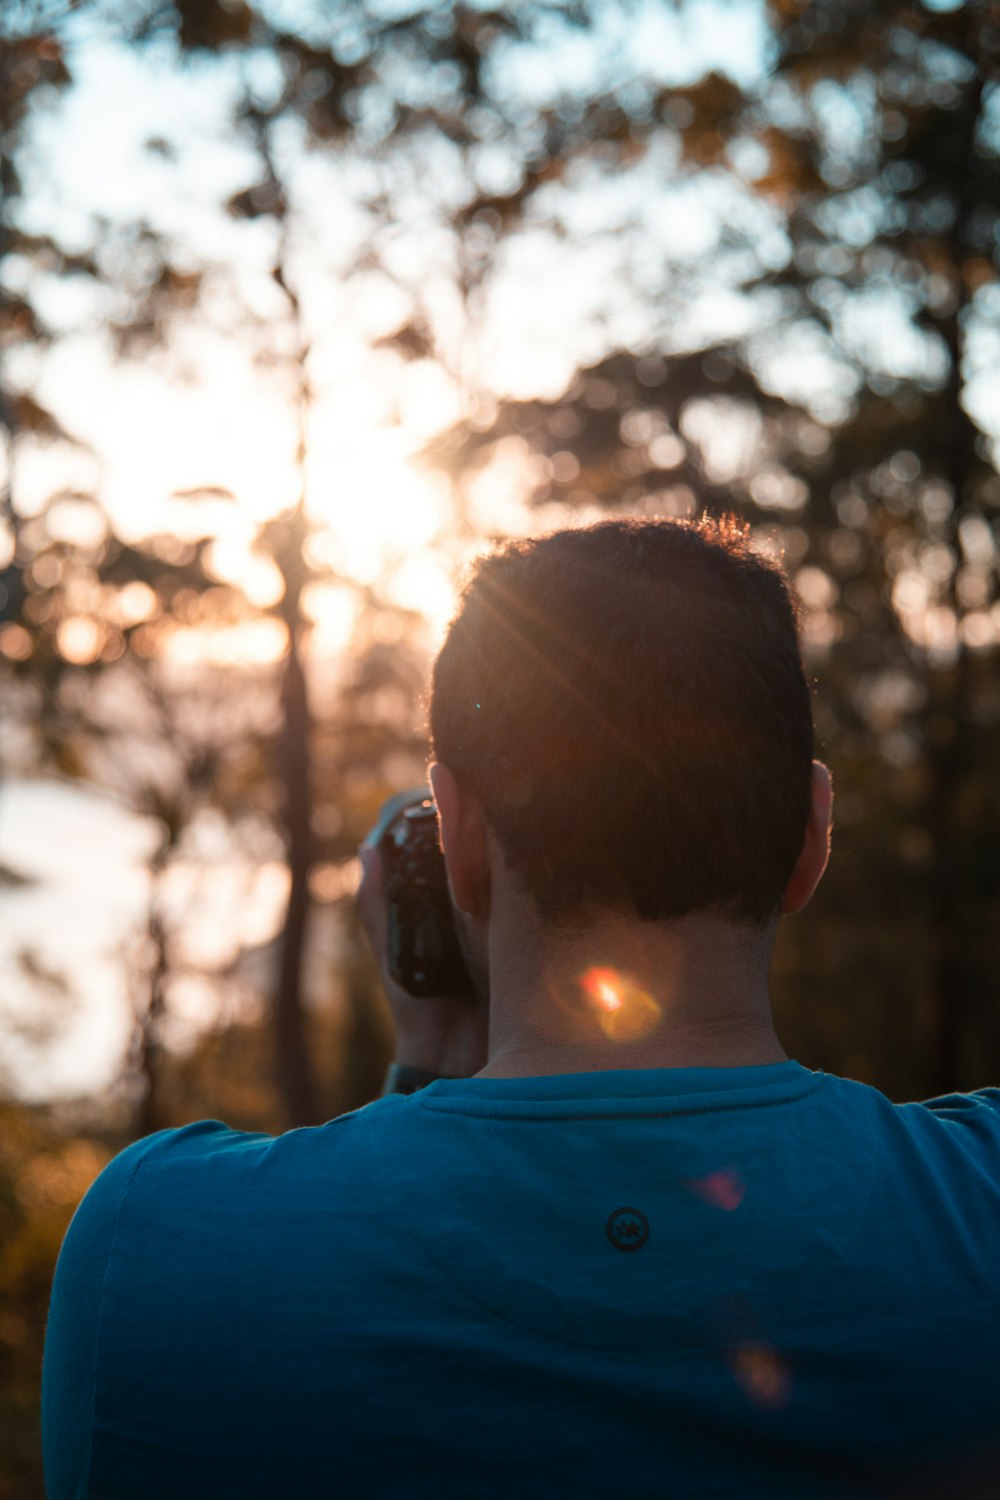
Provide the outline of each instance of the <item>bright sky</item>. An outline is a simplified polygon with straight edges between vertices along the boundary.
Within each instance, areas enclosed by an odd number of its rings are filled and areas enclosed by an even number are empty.
[[[129,1015],[124,990],[121,948],[143,919],[149,880],[143,862],[155,840],[155,831],[123,811],[53,783],[7,783],[0,792],[0,859],[40,884],[4,893],[0,921],[0,968],[5,976],[0,1012],[0,1086],[13,1082],[24,1098],[73,1093],[108,1084],[129,1037]],[[24,949],[39,955],[48,970],[72,984],[72,998],[23,978],[16,957]],[[32,1035],[41,1025],[42,1043],[33,1042]]]
[[[6,978],[0,994],[0,1089],[13,1082],[20,1097],[39,1099],[108,1088],[119,1075],[133,1026],[124,968],[134,961],[148,915],[149,877],[147,862],[158,841],[158,829],[114,801],[84,789],[52,782],[12,781],[0,788],[0,860],[36,883],[4,892],[0,915],[0,970]],[[163,896],[168,927],[184,934],[174,957],[193,972],[171,991],[171,1043],[182,1044],[219,1014],[211,984],[194,978],[200,968],[221,969],[234,961],[241,948],[266,944],[278,931],[288,872],[282,862],[238,855],[228,839],[202,839],[198,858],[175,862]],[[41,959],[48,973],[67,982],[68,993],[23,975],[18,956],[26,951]]]

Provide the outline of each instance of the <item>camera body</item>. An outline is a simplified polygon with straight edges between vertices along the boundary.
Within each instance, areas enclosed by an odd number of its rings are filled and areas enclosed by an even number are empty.
[[[387,919],[387,965],[392,978],[414,996],[446,996],[473,993],[473,986],[459,946],[440,842],[436,809],[425,787],[389,799],[378,821],[382,828],[376,841],[383,861]]]

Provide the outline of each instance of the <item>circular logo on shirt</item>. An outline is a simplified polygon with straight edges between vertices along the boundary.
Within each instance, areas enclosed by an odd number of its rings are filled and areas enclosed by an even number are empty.
[[[644,1214],[635,1208],[624,1207],[613,1211],[607,1222],[606,1231],[609,1239],[614,1246],[622,1250],[634,1250],[639,1248],[648,1240],[649,1224]]]

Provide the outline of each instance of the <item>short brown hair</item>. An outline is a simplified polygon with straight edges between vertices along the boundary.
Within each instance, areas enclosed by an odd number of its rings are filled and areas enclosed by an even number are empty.
[[[802,846],[809,811],[813,732],[810,696],[801,661],[796,608],[783,570],[752,549],[746,527],[731,517],[690,522],[615,520],[506,543],[477,562],[434,668],[430,714],[433,754],[475,793],[505,858],[546,920],[577,918],[595,909],[621,910],[651,921],[707,910],[759,924],[774,917]]]

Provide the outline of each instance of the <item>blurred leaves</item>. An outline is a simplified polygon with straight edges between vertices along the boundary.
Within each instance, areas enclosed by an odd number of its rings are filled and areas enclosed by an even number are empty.
[[[5,1500],[44,1500],[39,1464],[40,1438],[38,1387],[45,1322],[56,1256],[73,1210],[89,1185],[114,1152],[110,1145],[58,1130],[42,1112],[8,1104],[0,1105],[0,1456],[0,1496]]]

